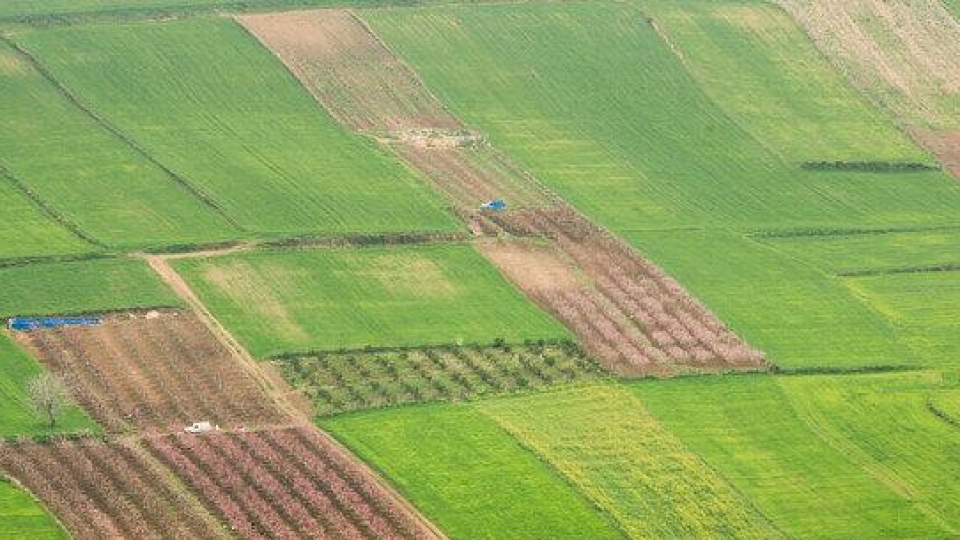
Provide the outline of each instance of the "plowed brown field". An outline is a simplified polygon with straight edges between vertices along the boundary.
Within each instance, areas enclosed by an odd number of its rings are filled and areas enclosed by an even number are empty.
[[[176,430],[196,421],[210,421],[225,427],[277,424],[287,421],[253,378],[238,366],[230,353],[192,313],[169,310],[108,316],[100,326],[87,328],[58,328],[17,335],[49,369],[60,375],[71,385],[78,401],[94,418],[109,430],[120,431],[133,427],[150,431]]]

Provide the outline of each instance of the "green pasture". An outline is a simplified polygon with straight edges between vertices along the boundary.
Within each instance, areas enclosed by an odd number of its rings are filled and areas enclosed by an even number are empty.
[[[27,393],[27,385],[32,378],[42,373],[42,367],[6,335],[0,333],[0,437],[20,435],[35,435],[51,433],[74,432],[81,429],[96,430],[96,426],[79,407],[73,406],[66,411],[57,426],[49,428],[45,420],[36,416],[31,410]],[[3,534],[3,511],[0,510],[0,538],[6,538]],[[0,508],[4,497],[0,495]],[[6,484],[0,483],[0,490]]]
[[[70,26],[20,33],[15,38],[41,59],[61,82],[163,164],[181,176],[243,228],[259,235],[287,235],[301,233],[323,233],[455,230],[458,226],[429,187],[374,143],[339,126],[298,83],[279,61],[232,20],[204,18],[164,23]]]
[[[525,446],[533,449],[619,524],[631,538],[777,538],[781,536],[751,504],[719,474],[659,423],[630,392],[617,386],[597,386],[519,398],[482,401],[477,407],[499,423]]]
[[[960,339],[958,335],[958,324],[960,313],[960,271],[949,272],[927,272],[885,275],[844,279],[843,283],[855,294],[861,297],[876,311],[886,317],[898,337],[914,351],[915,355],[927,366],[955,366],[960,364]]]
[[[960,229],[946,229],[877,233],[833,235],[812,235],[770,238],[756,237],[758,241],[787,256],[803,260],[830,274],[866,273],[944,267],[960,265]]]
[[[955,380],[946,388],[927,372],[870,376],[712,377],[637,383],[632,388],[659,421],[747,497],[785,535],[806,538],[926,538],[951,537],[957,535],[956,483],[944,480],[958,476],[960,432],[928,413],[923,405],[926,394],[957,390]]]
[[[322,425],[383,474],[417,507],[452,538],[489,539],[586,539],[597,540],[623,538],[616,528],[603,518],[586,499],[554,473],[548,464],[524,448],[494,422],[469,405],[427,405],[346,415],[323,421]]]
[[[0,538],[7,540],[67,540],[69,537],[52,517],[41,505],[26,492],[13,485],[0,474]]]
[[[289,251],[257,251],[212,258],[178,260],[173,263],[212,311],[256,356],[267,356],[289,351],[353,349],[368,347],[415,346],[457,343],[489,343],[501,337],[508,342],[569,337],[567,330],[527,300],[468,244],[409,247],[313,249]]]
[[[655,5],[647,12],[634,4],[586,3],[517,4],[361,11],[380,37],[418,71],[427,85],[460,119],[488,134],[489,139],[566,199],[601,223],[617,231],[689,227],[730,227],[766,229],[938,224],[956,222],[960,203],[960,185],[941,172],[893,173],[804,171],[798,161],[825,154],[819,141],[811,150],[795,147],[818,135],[813,124],[824,117],[827,141],[840,141],[845,149],[822,158],[871,156],[875,159],[920,159],[925,157],[842,84],[826,60],[812,51],[799,29],[762,5],[740,7],[741,12],[692,31],[681,24],[674,47],[660,34],[671,18],[657,19]],[[708,79],[727,71],[721,67],[696,70],[695,65],[712,63],[714,58],[743,62],[719,91],[704,91],[696,74]],[[806,90],[780,90],[780,86],[811,78],[827,85],[831,99],[821,102],[797,96]],[[674,52],[688,43],[698,52],[694,60],[683,60]],[[696,13],[711,13],[698,1],[689,15],[698,23]],[[798,59],[785,56],[794,44],[802,44]],[[761,33],[738,20],[758,20]],[[765,120],[766,106],[776,110],[776,120]],[[774,138],[765,134],[778,126],[785,132]],[[713,92],[738,95],[715,101]],[[740,40],[756,45],[746,55]],[[766,47],[769,34],[784,36]]]
[[[235,230],[157,167],[138,154],[124,141],[105,130],[77,106],[69,101],[21,55],[0,41],[0,142],[0,164],[67,221],[102,243],[123,247],[218,240],[237,234]],[[33,209],[17,212],[25,218],[19,225],[26,242],[11,238],[1,244],[0,252],[7,251],[12,244],[27,250],[33,238],[49,238],[50,245],[40,253],[52,252],[58,245],[68,245],[65,231],[47,231]],[[19,206],[14,199],[9,208],[5,203],[1,212],[11,212],[9,223],[18,219],[11,213]]]
[[[134,308],[179,306],[183,303],[169,290],[143,261],[124,258],[57,263],[46,263],[0,268],[0,283],[4,284],[3,293],[0,297],[0,316],[62,314],[72,314]]]
[[[91,246],[58,224],[44,213],[0,174],[0,232],[0,258],[12,258],[48,255],[75,254],[93,250]]]
[[[891,324],[839,281],[813,267],[757,241],[733,233],[721,231],[629,232],[627,238],[688,288],[736,332],[752,344],[766,352],[769,359],[781,367],[793,368],[832,367],[850,367],[917,364],[917,359],[899,339]]]

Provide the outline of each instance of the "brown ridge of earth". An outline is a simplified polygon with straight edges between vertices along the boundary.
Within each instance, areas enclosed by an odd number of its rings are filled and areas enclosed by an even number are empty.
[[[542,307],[564,322],[609,369],[623,375],[667,375],[681,372],[766,368],[763,354],[744,343],[674,281],[638,253],[578,214],[542,186],[533,176],[515,165],[488,143],[428,146],[394,138],[385,144],[453,201],[455,211],[476,235],[540,237],[555,245],[540,249],[527,244],[480,244],[480,250],[515,284]],[[315,10],[239,17],[241,23],[280,58],[322,105],[345,125],[359,131],[388,131],[472,133],[449,113],[409,67],[396,57],[360,19],[345,10]],[[503,197],[515,211],[491,212],[480,210],[480,202]],[[550,277],[537,277],[547,267]]]

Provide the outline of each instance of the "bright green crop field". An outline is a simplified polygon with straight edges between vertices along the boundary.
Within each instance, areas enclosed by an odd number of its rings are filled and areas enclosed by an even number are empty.
[[[497,539],[605,539],[624,538],[614,526],[603,518],[584,497],[553,473],[549,466],[522,446],[494,422],[469,405],[427,406],[351,414],[324,421],[322,425],[378,469],[452,538]]]
[[[57,523],[31,496],[13,485],[0,476],[0,538],[7,540],[66,540],[70,537],[63,531]]]
[[[459,227],[443,208],[439,196],[372,142],[344,130],[324,112],[275,57],[230,19],[196,19],[171,23],[74,26],[24,33],[16,37],[90,106],[210,199],[243,228],[260,235],[427,230],[452,230]]]
[[[946,267],[960,265],[960,229],[879,233],[817,236],[800,236],[756,239],[785,255],[803,260],[831,274],[872,273],[898,270]]]
[[[74,262],[34,264],[25,266],[0,268],[0,283],[4,283],[4,291],[0,298],[0,316],[63,314],[71,314],[133,308],[180,306],[182,302],[169,290],[143,261],[132,259],[102,259]]]
[[[455,343],[489,343],[501,337],[508,342],[569,337],[567,330],[527,300],[469,245],[439,245],[419,247],[324,249],[250,252],[214,258],[178,260],[174,264],[215,315],[258,357],[292,351],[350,348],[432,345]]]
[[[64,413],[57,426],[49,428],[46,423],[31,412],[26,390],[29,380],[42,372],[42,368],[6,335],[0,333],[0,410],[0,436],[27,435],[66,432],[72,432],[82,429],[97,431],[96,427],[79,407],[72,407]],[[0,538],[5,538],[1,533]]]
[[[93,250],[92,246],[84,242],[66,229],[61,227],[46,215],[1,175],[0,176],[0,243],[0,258],[12,258],[43,255],[75,254]]]
[[[23,57],[5,44],[0,42],[0,148],[0,163],[65,219],[98,241],[113,246],[133,246],[219,240],[238,232],[158,168],[139,155],[123,141],[106,131],[78,107],[71,103]],[[3,242],[0,252],[19,242]],[[56,246],[57,236],[49,233],[51,246]]]
[[[918,372],[863,376],[719,377],[637,383],[633,387],[640,399],[664,425],[755,504],[780,530],[791,536],[807,538],[933,538],[957,535],[956,483],[945,479],[956,478],[960,467],[957,450],[960,443],[960,432],[935,417],[924,408],[925,395],[950,391],[956,397],[956,380],[943,382],[938,374]]]
[[[806,44],[797,63],[805,66],[779,75],[785,51],[804,40],[800,30],[758,5],[730,19],[771,19],[781,27],[760,34],[728,22],[693,33],[692,46],[709,48],[696,58],[736,58],[752,65],[736,70],[722,91],[743,96],[724,100],[721,107],[704,90],[656,28],[646,20],[651,16],[634,5],[598,3],[550,3],[371,11],[361,13],[385,42],[411,63],[434,93],[468,124],[484,131],[492,141],[581,210],[615,231],[687,227],[742,227],[752,229],[936,224],[956,221],[960,211],[960,185],[940,172],[888,173],[815,172],[802,170],[796,159],[829,160],[839,155],[877,160],[924,157],[840,82],[828,63]],[[776,126],[809,125],[818,118],[834,116],[840,108],[849,109],[829,128],[847,147],[840,153],[792,149],[783,136],[764,136]],[[813,71],[835,98],[823,103],[796,96],[804,90],[778,90],[783,83],[809,79]],[[754,48],[745,56],[739,41],[764,45],[763,35],[788,33],[787,43]],[[762,119],[765,109],[751,109],[746,103],[778,110],[776,121]],[[869,132],[865,143],[857,143],[860,128]]]

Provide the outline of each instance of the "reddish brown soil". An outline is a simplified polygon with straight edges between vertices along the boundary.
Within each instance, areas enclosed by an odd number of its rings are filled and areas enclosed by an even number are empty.
[[[49,444],[28,443],[0,445],[0,467],[30,490],[57,515],[74,539],[97,540],[121,538],[152,539],[216,539],[225,537],[216,519],[164,472],[162,466],[142,450],[119,442],[109,443],[90,440],[81,442],[61,442]]]
[[[388,50],[366,26],[348,10],[314,10],[307,11],[241,16],[239,22],[282,60],[288,68],[319,101],[344,124],[361,131],[388,131],[424,128],[457,129],[463,127],[425,88],[415,73]]]
[[[926,130],[914,129],[909,132],[918,142],[932,152],[949,172],[960,180],[960,132],[937,132]]]
[[[238,366],[230,353],[192,313],[168,310],[149,313],[117,315],[107,318],[101,326],[88,328],[64,328],[32,332],[17,335],[43,363],[69,383],[81,405],[99,422],[110,430],[119,431],[132,427],[150,430],[176,430],[195,421],[211,421],[224,427],[274,424],[286,421],[254,379]]]
[[[233,434],[216,434],[199,437],[176,435],[150,439],[149,444],[155,455],[182,476],[197,492],[208,507],[219,514],[244,538],[432,539],[440,536],[425,525],[392,493],[337,445],[313,429],[303,428]]]
[[[590,351],[604,361],[608,368],[626,375],[661,374],[690,370],[757,369],[766,365],[762,354],[746,345],[677,283],[633,249],[589,222],[567,207],[484,214],[484,219],[500,228],[503,233],[519,236],[538,236],[553,240],[563,255],[541,248],[533,249],[524,244],[482,244],[480,249],[507,277],[545,309],[553,313],[578,335]]]

